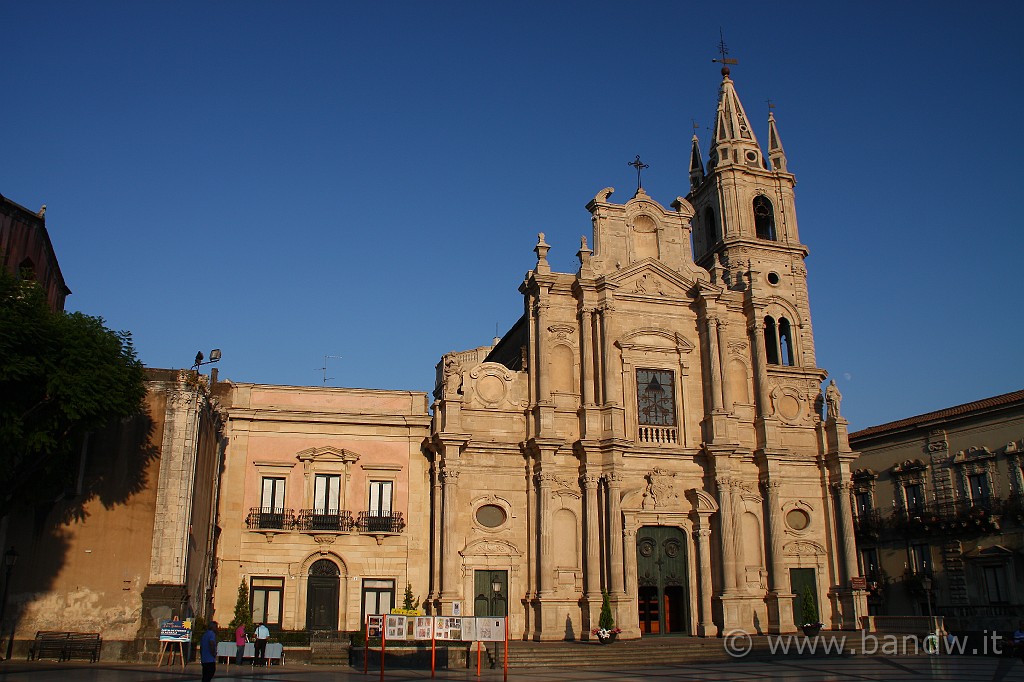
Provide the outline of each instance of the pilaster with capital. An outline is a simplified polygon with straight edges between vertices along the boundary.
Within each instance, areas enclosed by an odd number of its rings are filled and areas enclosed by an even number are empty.
[[[551,511],[551,497],[554,478],[554,474],[539,468],[535,476],[538,488],[539,504],[537,523],[537,535],[539,539],[539,575],[538,598],[551,597],[554,568],[553,563],[553,544],[552,529],[550,525]]]
[[[715,324],[718,340],[718,350],[720,363],[721,389],[722,393],[723,409],[728,412],[733,412],[733,403],[729,384],[728,371],[728,345],[727,320],[718,317]]]
[[[581,346],[582,350],[581,365],[583,371],[582,394],[582,403],[585,407],[594,406],[594,373],[593,332],[593,307],[583,307],[580,314],[581,334]]]
[[[846,586],[850,587],[850,579],[859,575],[857,560],[856,543],[851,502],[852,484],[849,480],[835,482],[831,484],[834,506],[837,510],[841,539],[841,564],[843,568],[843,578]]]
[[[718,493],[719,515],[721,530],[721,536],[720,540],[722,561],[723,593],[729,596],[737,591],[737,582],[736,578],[737,562],[735,551],[735,534],[732,491],[732,479],[728,477],[721,477],[716,479],[716,485]]]
[[[713,581],[711,573],[710,542],[711,531],[709,514],[698,514],[696,521],[696,529],[692,532],[696,546],[699,571],[698,620],[698,636],[710,636],[714,629],[712,610]]]
[[[719,346],[718,319],[717,315],[709,314],[706,318],[705,324],[706,338],[708,342],[709,362],[709,367],[711,375],[711,388],[712,408],[713,412],[721,412],[723,408],[722,395],[722,367]]]
[[[586,564],[585,579],[586,583],[585,588],[587,599],[592,602],[601,598],[600,579],[600,540],[598,512],[598,496],[599,476],[592,474],[585,474],[579,478],[584,491],[585,501],[586,529],[585,538],[585,556]]]
[[[757,407],[757,415],[762,417],[769,416],[771,412],[768,387],[767,366],[764,344],[764,324],[759,316],[748,327],[750,338],[751,347],[753,351],[753,358],[756,381]],[[755,315],[760,315],[760,311],[755,311]]]
[[[431,589],[428,599],[432,601],[440,598],[441,590],[441,562],[442,558],[441,543],[443,525],[442,520],[442,504],[443,492],[440,467],[436,459],[431,465],[431,505],[432,509],[431,568]]]
[[[442,526],[444,530],[443,537],[442,601],[452,601],[459,598],[458,561],[458,551],[456,531],[457,525],[457,500],[459,471],[450,465],[445,465],[441,472],[443,491],[443,515]]]
[[[611,562],[611,590],[616,596],[625,594],[623,551],[623,520],[621,506],[621,489],[622,475],[618,472],[613,472],[605,476],[608,490],[609,508],[609,525],[608,534],[610,546],[609,551]]]

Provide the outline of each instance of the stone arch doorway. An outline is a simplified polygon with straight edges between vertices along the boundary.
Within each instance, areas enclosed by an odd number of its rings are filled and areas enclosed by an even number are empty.
[[[340,569],[333,561],[326,559],[321,559],[314,562],[310,567],[308,572],[307,595],[306,626],[307,630],[329,630],[334,631],[338,629],[338,613],[340,590]]]
[[[642,635],[649,635],[688,632],[688,591],[689,579],[685,537],[680,528],[657,526],[643,526],[637,532],[637,571],[639,626]]]

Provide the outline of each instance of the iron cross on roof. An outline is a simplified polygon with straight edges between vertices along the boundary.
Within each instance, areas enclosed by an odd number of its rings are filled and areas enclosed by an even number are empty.
[[[637,172],[637,178],[638,184],[637,189],[638,193],[642,188],[641,177],[641,171],[644,169],[649,168],[649,164],[643,164],[639,155],[637,155],[634,161],[628,163],[629,166],[636,168]]]

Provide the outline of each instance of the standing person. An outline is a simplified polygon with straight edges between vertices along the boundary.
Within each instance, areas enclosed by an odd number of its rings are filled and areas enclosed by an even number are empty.
[[[200,646],[200,653],[202,669],[202,682],[210,682],[215,675],[217,658],[217,635],[216,633],[218,625],[216,621],[211,620],[208,624],[207,629],[201,639]]]
[[[266,662],[265,653],[266,647],[270,634],[269,630],[264,623],[260,622],[255,630],[255,658],[254,665],[265,666]]]
[[[236,629],[235,633],[236,653],[236,665],[241,665],[244,657],[245,647],[247,640],[244,622],[240,623]]]

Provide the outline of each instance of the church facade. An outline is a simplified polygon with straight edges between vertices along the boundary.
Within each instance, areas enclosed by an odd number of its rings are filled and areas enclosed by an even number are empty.
[[[593,221],[593,248],[582,238],[577,273],[552,272],[543,233],[535,246],[536,263],[522,282],[524,316],[491,348],[446,354],[439,365],[431,434],[425,448],[431,464],[431,552],[429,605],[440,614],[510,615],[511,636],[542,641],[591,637],[606,592],[624,638],[676,632],[711,637],[739,627],[750,632],[789,632],[802,623],[802,601],[814,600],[825,628],[854,628],[866,608],[857,561],[850,496],[851,451],[835,385],[820,394],[827,373],[816,364],[804,259],[808,253],[798,234],[793,185],[774,118],[770,116],[766,159],[725,68],[707,167],[695,136],[691,152],[689,193],[665,207],[640,189],[623,203],[613,201],[613,188],[602,189],[587,205]]]

